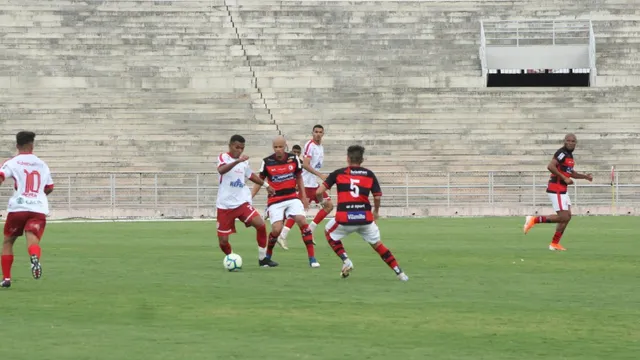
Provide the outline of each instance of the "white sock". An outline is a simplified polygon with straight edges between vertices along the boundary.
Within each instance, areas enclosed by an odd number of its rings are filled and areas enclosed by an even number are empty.
[[[291,229],[285,226],[282,230],[281,233],[280,237],[284,239],[286,239],[287,235],[290,230]]]
[[[309,225],[309,229],[313,232],[314,232],[316,227],[317,227],[317,224],[313,222],[312,221]]]
[[[267,249],[265,248],[260,248],[259,246],[258,250],[259,256],[259,260],[264,260],[265,256],[266,258],[266,253]]]

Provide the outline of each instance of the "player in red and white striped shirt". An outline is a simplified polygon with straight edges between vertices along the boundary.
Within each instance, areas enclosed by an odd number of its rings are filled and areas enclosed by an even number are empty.
[[[322,200],[324,192],[335,185],[338,193],[337,210],[335,218],[330,221],[325,228],[325,235],[330,246],[343,262],[341,274],[343,278],[348,277],[353,269],[353,263],[347,254],[341,240],[352,233],[357,233],[379,254],[382,259],[396,274],[398,279],[402,281],[408,281],[408,277],[399,266],[392,252],[382,243],[379,229],[376,222],[381,201],[382,192],[376,176],[372,171],[361,166],[364,158],[364,147],[357,145],[352,145],[347,149],[348,167],[339,169],[331,173],[317,190],[316,194],[318,201]],[[375,202],[372,208],[369,199],[372,194]]]
[[[3,280],[0,284],[2,288],[9,288],[11,284],[11,270],[14,259],[13,246],[18,237],[26,233],[27,247],[30,258],[32,274],[35,280],[42,276],[40,241],[44,233],[46,222],[46,216],[49,212],[48,200],[47,195],[52,192],[54,186],[48,165],[32,153],[34,148],[35,133],[27,131],[21,131],[16,136],[16,147],[18,151],[18,155],[6,161],[0,169],[0,185],[8,178],[14,178],[14,194],[10,199],[8,205],[8,213],[4,228],[4,241],[0,260],[3,276]]]

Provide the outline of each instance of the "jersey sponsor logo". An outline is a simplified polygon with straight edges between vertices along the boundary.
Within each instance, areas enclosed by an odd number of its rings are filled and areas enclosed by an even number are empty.
[[[367,208],[367,204],[362,203],[364,204],[349,204],[344,207],[346,208],[344,209],[349,210],[366,209]]]
[[[24,203],[24,199],[21,197],[19,197],[16,199],[16,203],[20,205]]]
[[[350,173],[352,175],[361,175],[365,176],[368,175],[368,172],[363,170],[351,170]]]
[[[271,181],[275,183],[278,183],[288,181],[294,179],[295,177],[293,173],[289,173],[287,174],[278,175],[274,175],[271,177]],[[291,169],[293,168],[292,166]]]
[[[32,163],[21,161],[20,161],[15,162],[19,165],[33,167],[38,166],[38,163]]]
[[[319,162],[315,164],[314,168],[318,170],[322,168],[322,162]]]
[[[243,188],[245,186],[243,182],[239,179],[236,180],[228,184],[232,187],[239,188]]]
[[[356,212],[348,212],[347,215],[347,220],[352,221],[357,221],[366,220],[366,212],[364,211],[358,211]]]

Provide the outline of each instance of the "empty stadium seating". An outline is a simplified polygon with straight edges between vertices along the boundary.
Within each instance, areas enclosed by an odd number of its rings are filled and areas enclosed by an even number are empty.
[[[314,124],[321,123],[327,128],[325,170],[343,165],[345,148],[354,142],[368,146],[367,165],[380,171],[542,170],[566,132],[579,135],[578,164],[584,170],[604,170],[612,165],[634,170],[640,166],[638,99],[640,92],[640,58],[639,54],[640,10],[632,0],[604,0],[588,5],[570,0],[544,1],[467,0],[463,1],[360,1],[190,0],[170,2],[139,0],[77,2],[73,1],[0,0],[0,156],[11,156],[15,131],[28,128],[38,132],[38,150],[56,172],[115,171],[208,171],[231,134],[240,133],[248,138],[247,154],[256,159],[269,153],[271,137],[283,132],[292,144],[306,141]],[[597,38],[598,87],[583,89],[484,89],[478,57],[480,19],[533,19],[592,18]]]

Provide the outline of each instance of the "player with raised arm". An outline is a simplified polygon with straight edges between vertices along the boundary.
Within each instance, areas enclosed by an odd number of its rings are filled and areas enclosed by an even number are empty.
[[[46,216],[49,212],[48,200],[47,195],[53,191],[54,186],[48,165],[42,160],[33,154],[35,133],[28,131],[21,131],[16,136],[16,147],[18,151],[18,155],[6,161],[0,169],[0,185],[8,178],[14,178],[14,193],[8,204],[8,213],[4,228],[4,241],[0,260],[3,274],[3,280],[0,284],[2,288],[9,288],[11,284],[11,270],[14,259],[13,246],[17,238],[25,234],[27,242],[27,248],[30,258],[32,275],[34,279],[39,279],[42,275],[42,268],[40,263],[41,255],[41,248],[39,244],[44,232],[46,224]]]
[[[216,203],[217,211],[217,231],[220,249],[227,255],[233,253],[229,240],[229,236],[236,232],[235,220],[240,219],[247,227],[252,226],[256,229],[256,238],[258,245],[258,257],[260,266],[273,267],[279,265],[266,257],[267,247],[267,236],[265,223],[257,211],[251,204],[250,192],[246,191],[244,180],[248,179],[258,186],[265,187],[270,194],[274,193],[273,189],[265,182],[253,173],[249,165],[247,156],[242,155],[245,147],[245,138],[239,135],[233,135],[229,142],[229,151],[219,155],[217,168],[219,175],[219,184]]]
[[[325,191],[336,185],[338,196],[337,209],[335,218],[329,221],[325,228],[325,235],[330,246],[343,262],[341,273],[341,277],[345,278],[349,276],[354,267],[343,246],[341,240],[353,232],[357,233],[379,254],[382,259],[396,274],[398,279],[402,281],[408,281],[408,277],[399,266],[394,256],[388,248],[382,243],[379,229],[375,221],[378,217],[382,193],[376,176],[372,171],[361,166],[364,160],[365,148],[359,145],[351,145],[347,151],[347,159],[348,167],[339,169],[331,173],[315,192],[319,202],[323,199]],[[374,198],[373,212],[369,200],[370,193]]]
[[[549,250],[556,251],[562,251],[567,250],[559,244],[565,230],[572,217],[571,210],[571,204],[569,196],[567,192],[568,185],[573,184],[573,179],[585,179],[591,182],[593,179],[592,174],[582,174],[575,171],[575,163],[573,155],[577,142],[577,137],[573,134],[567,134],[564,139],[564,146],[557,150],[547,167],[551,174],[547,189],[548,196],[557,215],[541,216],[527,216],[525,222],[523,229],[524,233],[528,233],[535,224],[542,223],[556,223],[556,231],[549,246]]]
[[[314,268],[321,266],[315,258],[315,251],[313,241],[313,234],[306,221],[305,211],[308,207],[308,200],[303,192],[296,194],[296,184],[300,190],[304,187],[301,175],[302,165],[298,157],[285,151],[286,141],[283,136],[278,136],[273,141],[273,154],[263,159],[260,171],[260,179],[267,179],[270,186],[275,189],[275,193],[268,196],[268,209],[271,226],[266,257],[271,260],[273,249],[282,230],[284,218],[293,217],[301,230],[303,241],[306,247],[310,266]],[[259,192],[260,186],[255,185],[252,191],[252,198]]]

